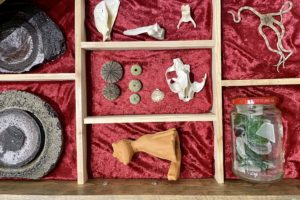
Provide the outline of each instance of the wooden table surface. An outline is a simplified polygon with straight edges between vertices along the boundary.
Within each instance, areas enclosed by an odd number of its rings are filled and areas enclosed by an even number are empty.
[[[249,183],[238,180],[226,181],[225,184],[217,184],[214,179],[194,180],[181,180],[177,182],[173,182],[153,180],[104,180],[91,180],[84,185],[79,185],[75,182],[53,181],[27,181],[23,182],[11,181],[0,181],[0,200],[44,200],[48,199],[55,200],[55,199],[62,200],[99,200],[106,199],[110,200],[119,199],[139,199],[148,200],[152,199],[167,200],[174,200],[181,199],[188,200],[213,199],[217,200],[228,199],[232,200],[237,199],[257,199],[300,200],[300,180],[296,180],[288,179],[270,184],[259,184]]]

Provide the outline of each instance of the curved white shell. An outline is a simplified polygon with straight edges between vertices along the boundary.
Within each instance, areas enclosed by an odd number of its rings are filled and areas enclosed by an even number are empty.
[[[182,15],[182,16],[177,26],[177,29],[179,29],[182,22],[187,22],[185,23],[191,22],[192,22],[192,23],[194,27],[195,28],[196,28],[196,24],[192,17],[191,16],[191,10],[190,5],[186,4],[187,5],[182,5],[181,9]]]
[[[127,30],[123,32],[124,35],[133,36],[141,34],[146,33],[150,36],[154,37],[156,39],[160,40],[164,40],[165,33],[165,29],[160,27],[161,26],[157,23],[156,23],[153,25],[141,27],[134,29]]]
[[[153,102],[159,102],[163,100],[165,96],[165,95],[161,90],[157,89],[155,89],[152,93],[151,98]]]
[[[97,5],[94,10],[94,14],[95,24],[97,29],[103,36],[103,41],[111,40],[111,34],[112,28],[116,19],[120,3],[120,1],[118,0],[104,0],[98,4]]]

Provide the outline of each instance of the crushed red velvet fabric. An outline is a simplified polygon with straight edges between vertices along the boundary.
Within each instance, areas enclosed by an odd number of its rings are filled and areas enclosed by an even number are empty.
[[[222,0],[222,26],[223,40],[222,44],[223,48],[223,79],[251,79],[274,78],[300,77],[300,72],[299,68],[300,62],[300,37],[299,33],[300,29],[300,19],[299,15],[300,9],[300,0],[291,0],[294,5],[291,11],[283,15],[283,21],[286,31],[285,36],[283,40],[283,44],[287,49],[291,49],[294,53],[288,60],[286,63],[285,68],[280,67],[280,73],[277,72],[277,68],[272,65],[276,65],[279,59],[278,54],[269,51],[262,37],[258,31],[258,25],[260,24],[260,20],[256,15],[249,11],[243,11],[241,15],[242,21],[237,24],[233,22],[232,14],[226,13],[230,10],[237,12],[240,7],[245,6],[249,6],[254,7],[258,12],[265,13],[278,12],[286,0],[243,0],[239,1],[235,0]],[[265,28],[264,31],[268,37],[272,47],[276,48],[277,38],[275,38],[275,33],[270,31],[269,28]]]
[[[74,30],[75,26],[74,21],[74,0],[33,0],[32,2],[36,5],[42,10],[47,13],[47,14],[60,28],[64,34],[66,41],[67,48],[65,53],[56,59],[48,62],[36,67],[28,73],[75,73],[75,62],[74,47],[75,49],[74,41],[75,35]]]
[[[212,102],[211,75],[211,54],[210,50],[176,50],[172,51],[98,51],[93,52],[88,55],[88,96],[89,114],[94,115],[136,114],[189,113],[200,113],[209,112],[211,108]],[[207,73],[207,80],[204,89],[195,95],[194,99],[187,103],[180,100],[177,94],[170,91],[165,78],[165,72],[167,68],[173,65],[173,58],[181,58],[185,64],[191,64],[192,79],[201,83],[205,73]],[[122,94],[117,100],[113,101],[106,100],[103,96],[102,91],[107,83],[101,78],[100,72],[103,64],[112,60],[118,61],[123,67],[125,73],[122,80],[117,83],[120,86]],[[130,105],[129,97],[133,94],[128,88],[129,82],[134,79],[140,79],[143,85],[143,89],[138,93],[141,97],[141,102],[136,105]],[[157,88],[165,93],[165,99],[159,103],[152,102],[151,97],[151,92]],[[143,73],[138,76],[131,75],[130,71],[131,65],[138,63],[143,67]],[[176,77],[176,73],[169,75]]]
[[[155,40],[155,39],[145,34],[137,36],[127,36],[123,35],[123,31],[143,26],[151,25],[157,22],[166,30],[165,40],[198,40],[211,39],[212,27],[212,8],[211,0],[178,0],[174,1],[158,0],[122,0],[120,5],[119,10],[111,36],[113,41]],[[102,41],[102,35],[97,30],[94,21],[94,14],[93,14],[95,6],[101,1],[99,0],[86,0],[86,14],[87,12],[86,23],[88,40],[97,41]],[[186,3],[190,4],[193,18],[198,26],[195,29],[191,23],[183,23],[178,31],[176,27],[181,17],[181,5]]]
[[[285,171],[284,178],[300,178],[300,136],[299,138],[300,124],[299,125],[300,117],[299,113],[300,107],[300,86],[269,86],[267,87],[240,87],[226,88],[223,90],[224,94],[224,130],[225,154],[225,172],[226,178],[236,178],[232,171],[232,139],[231,134],[230,113],[233,107],[231,100],[237,97],[245,97],[268,96],[275,96],[279,97],[280,103],[276,106],[282,111],[282,115],[284,130],[284,139],[285,161],[285,165],[284,167]]]
[[[181,174],[179,178],[205,178],[212,177],[214,173],[213,142],[213,136],[214,138],[212,122],[181,122],[179,123],[141,123],[129,124],[107,125],[95,125],[89,127],[90,137],[90,150],[89,156],[90,164],[89,168],[90,176],[94,178],[151,178],[166,179],[168,170],[170,165],[170,162],[156,158],[144,153],[137,153],[133,158],[129,165],[124,165],[112,156],[112,148],[111,144],[121,139],[130,138],[135,139],[146,133],[153,133],[166,130],[172,128],[176,128],[179,134],[181,144],[182,156]]]
[[[75,127],[75,88],[73,82],[41,82],[31,83],[27,82],[15,83],[10,83],[2,82],[0,85],[0,92],[11,90],[19,90],[29,92],[40,97],[52,106],[52,108],[56,111],[61,122],[63,131],[64,139],[64,144],[63,151],[59,160],[56,166],[44,179],[63,180],[76,180],[77,175],[76,158],[76,150]]]

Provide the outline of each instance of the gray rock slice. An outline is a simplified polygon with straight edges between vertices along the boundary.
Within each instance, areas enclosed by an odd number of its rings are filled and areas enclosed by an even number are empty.
[[[50,105],[38,97],[32,94],[26,92],[18,91],[7,91],[0,94],[0,112],[9,109],[20,109],[25,111],[33,115],[39,122],[40,127],[42,127],[44,134],[44,142],[43,147],[38,156],[29,163],[21,167],[16,168],[0,167],[0,177],[12,178],[38,179],[49,173],[55,166],[59,158],[62,151],[63,141],[63,136],[60,122],[54,110],[50,106]]]
[[[24,111],[19,109],[8,109],[0,112],[0,166],[5,167],[11,167],[15,168],[24,166],[33,160],[39,152],[41,147],[41,143],[42,133],[38,124],[33,117]]]

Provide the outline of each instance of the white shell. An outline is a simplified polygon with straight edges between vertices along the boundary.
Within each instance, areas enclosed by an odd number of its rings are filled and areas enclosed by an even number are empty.
[[[187,5],[182,5],[181,9],[182,15],[182,16],[177,26],[177,29],[179,29],[182,22],[187,22],[185,23],[191,22],[192,22],[192,23],[194,27],[195,28],[196,28],[196,24],[194,20],[192,19],[191,14],[191,9],[189,4],[185,4]]]
[[[191,83],[190,78],[190,65],[184,65],[180,58],[177,58],[172,61],[174,62],[173,66],[169,67],[166,72],[165,75],[167,83],[172,92],[177,93],[179,97],[179,99],[185,102],[186,102],[190,101],[194,97],[194,93],[200,92],[204,87],[206,82],[207,75],[205,74],[201,83],[199,82],[195,82]],[[176,72],[177,77],[175,78],[168,79],[167,74],[171,72]]]
[[[129,36],[133,36],[141,34],[146,33],[150,36],[155,38],[156,39],[160,40],[164,40],[165,33],[165,29],[160,27],[161,26],[157,23],[156,23],[153,25],[141,27],[134,29],[127,30],[123,32],[123,34]]]
[[[163,100],[165,96],[165,95],[161,90],[157,89],[155,89],[152,93],[151,98],[153,102],[159,102]]]
[[[98,4],[97,5],[94,10],[94,14],[95,24],[97,29],[103,36],[103,41],[111,40],[111,31],[118,13],[120,2],[119,0],[104,0]]]

